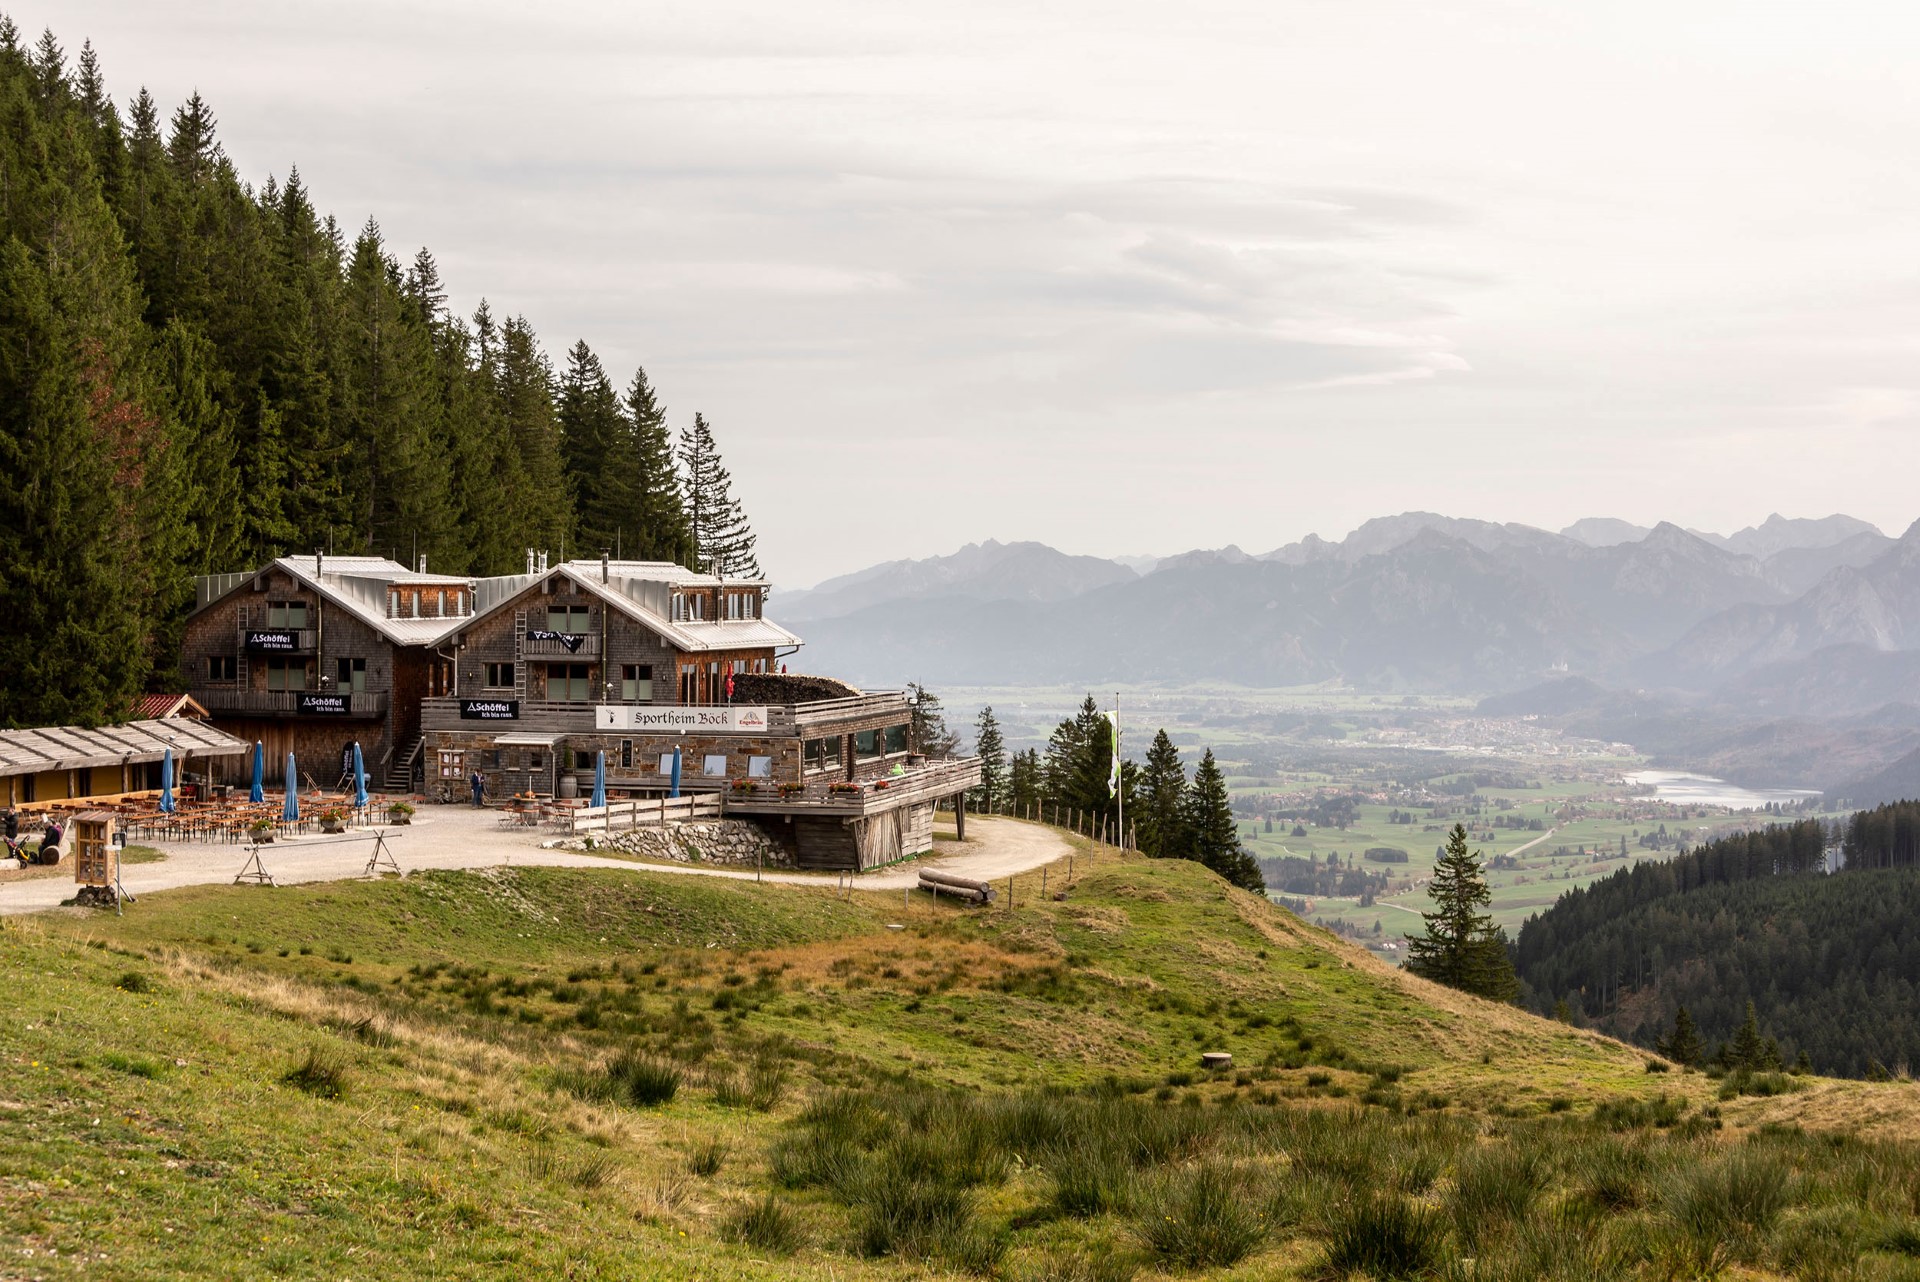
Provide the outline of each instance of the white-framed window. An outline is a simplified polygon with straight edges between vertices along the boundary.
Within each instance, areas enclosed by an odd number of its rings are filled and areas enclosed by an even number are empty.
[[[704,756],[703,767],[703,772],[707,777],[722,778],[726,775],[728,758],[726,754],[708,754]]]
[[[752,779],[765,779],[771,777],[771,756],[750,756],[748,764],[748,777]]]

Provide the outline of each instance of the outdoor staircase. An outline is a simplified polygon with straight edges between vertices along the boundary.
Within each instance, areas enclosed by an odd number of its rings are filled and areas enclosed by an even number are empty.
[[[422,748],[423,737],[416,735],[398,751],[392,757],[383,785],[383,791],[389,795],[403,795],[413,791],[414,767]]]

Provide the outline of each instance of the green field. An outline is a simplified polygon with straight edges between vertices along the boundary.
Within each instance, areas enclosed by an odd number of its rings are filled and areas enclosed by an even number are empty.
[[[863,1278],[973,1275],[1044,1282],[1158,1275],[1325,1278],[1348,1240],[1403,1198],[1435,1272],[1469,1254],[1530,1277],[1530,1204],[1559,1217],[1587,1206],[1585,1166],[1638,1152],[1621,1180],[1643,1210],[1586,1220],[1574,1243],[1585,1276],[1652,1276],[1701,1250],[1698,1228],[1661,1200],[1744,1159],[1723,1135],[1784,1117],[1841,1118],[1868,1109],[1882,1132],[1906,1127],[1908,1087],[1807,1081],[1775,1099],[1731,1096],[1697,1074],[1651,1073],[1631,1047],[1425,984],[1183,861],[1150,861],[1082,846],[1066,899],[1041,898],[1039,873],[1017,878],[1012,903],[975,911],[872,894],[596,870],[520,869],[284,888],[208,887],[147,895],[123,917],[74,911],[3,922],[0,956],[14,980],[0,999],[0,1250],[6,1276],[57,1278]],[[1855,1220],[1820,1231],[1863,1260],[1912,1216],[1893,1205],[1920,1182],[1920,1153],[1900,1144],[1769,1148],[1769,1170],[1804,1169],[1768,1226],[1719,1225],[1754,1262],[1786,1269],[1800,1220],[1845,1202]],[[1501,1220],[1472,1211],[1485,1154],[1526,1163],[1535,1190]],[[1841,1179],[1840,1161],[1877,1161],[1887,1190],[1866,1201]],[[1231,1052],[1231,1070],[1202,1071],[1201,1051]]]

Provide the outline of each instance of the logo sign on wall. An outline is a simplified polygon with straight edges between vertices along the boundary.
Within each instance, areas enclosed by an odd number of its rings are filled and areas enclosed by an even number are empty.
[[[298,650],[299,634],[295,630],[251,630],[245,633],[245,648],[252,652],[292,652]]]
[[[770,724],[765,706],[677,707],[657,707],[642,705],[599,705],[596,709],[596,729],[649,733],[744,734],[764,733]]]
[[[351,713],[351,695],[301,692],[297,702],[297,712],[301,714],[336,715],[346,715]]]
[[[518,720],[519,701],[495,699],[461,699],[460,704],[460,718],[466,720],[499,721],[511,721]]]
[[[569,652],[578,652],[584,639],[583,635],[549,630],[530,630],[525,634],[527,640],[560,642]]]

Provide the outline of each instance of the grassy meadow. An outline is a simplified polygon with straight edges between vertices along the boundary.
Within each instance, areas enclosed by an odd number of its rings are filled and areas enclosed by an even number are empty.
[[[1187,863],[1148,861],[1082,846],[1065,900],[1061,864],[1017,879],[1013,901],[978,911],[879,894],[594,870],[516,869],[293,887],[206,887],[145,896],[123,916],[69,912],[4,920],[0,955],[14,981],[0,1000],[0,1276],[168,1278],[847,1278],[977,1276],[1015,1279],[1443,1277],[1910,1277],[1920,1246],[1920,1150],[1909,1143],[1915,1087],[1781,1078],[1731,1084],[1650,1067],[1631,1047],[1427,985]],[[1209,1050],[1232,1052],[1231,1070],[1202,1070]]]

